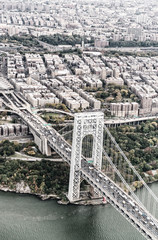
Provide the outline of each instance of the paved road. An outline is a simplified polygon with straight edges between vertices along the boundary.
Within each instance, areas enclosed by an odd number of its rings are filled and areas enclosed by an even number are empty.
[[[42,159],[54,162],[64,162],[62,159],[62,158],[57,159],[43,158],[29,157],[25,158],[27,157],[22,157],[18,156],[20,157],[5,157],[9,160],[15,160],[30,161],[41,161]]]
[[[33,157],[29,156],[25,154],[22,154],[18,152],[15,152],[16,155],[19,155],[17,156],[6,157],[9,161],[9,159],[12,160],[19,160],[19,159],[23,161],[41,161],[42,159],[54,162],[63,162],[63,159],[61,158],[47,158]]]
[[[132,118],[124,119],[105,119],[105,121],[104,121],[106,125],[121,124],[130,123],[134,122],[145,121],[158,118],[158,116],[145,116],[147,117],[143,116],[145,117]]]

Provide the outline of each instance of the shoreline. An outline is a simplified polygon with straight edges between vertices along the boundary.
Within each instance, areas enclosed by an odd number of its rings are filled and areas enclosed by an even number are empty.
[[[104,203],[102,200],[102,196],[101,198],[91,198],[93,199],[88,198],[84,199],[80,199],[79,201],[72,203],[71,204],[68,200],[66,201],[62,200],[58,195],[54,194],[47,194],[35,193],[23,190],[10,189],[10,188],[6,186],[0,185],[0,192],[9,192],[17,194],[30,195],[34,196],[38,198],[43,201],[50,200],[56,200],[58,204],[63,205],[69,205],[67,204],[76,205],[82,205],[87,206],[94,205],[92,206],[99,205],[105,205],[109,203],[107,202]],[[138,190],[143,188],[142,184],[140,187],[135,189],[134,192],[136,192]],[[158,182],[158,180],[156,180],[148,183],[146,184],[152,184]]]
[[[34,193],[22,191],[18,191],[14,189],[10,189],[9,187],[0,185],[0,192],[7,192],[23,195],[31,195],[36,197],[43,201],[49,200],[53,199],[51,200],[56,200],[58,204],[63,205],[70,205],[68,204],[75,205],[86,205],[84,206],[90,205],[88,206],[93,205],[93,206],[98,205],[106,205],[107,203],[108,202],[103,203],[102,200],[102,198],[90,199],[86,198],[88,199],[83,199],[82,201],[82,199],[77,202],[73,203],[71,203],[68,201],[64,201],[58,196],[54,194],[48,194],[48,195],[46,194]]]
[[[39,198],[43,201],[51,199],[58,200],[62,199],[58,196],[54,194],[48,194],[50,195],[45,194],[35,193],[24,191],[20,191],[13,189],[8,188],[10,187],[0,185],[0,191],[3,192],[9,192],[19,194],[25,194],[35,196]]]
[[[101,199],[103,198],[95,199],[84,199],[74,203],[70,203],[69,201],[64,201],[58,196],[54,194],[46,194],[34,193],[22,191],[18,191],[14,189],[10,189],[9,187],[0,185],[0,192],[8,192],[17,194],[26,195],[30,195],[34,196],[38,198],[42,201],[51,200],[49,199],[56,200],[58,204],[63,205],[69,205],[67,204],[76,205],[86,205],[84,206],[91,205],[99,205],[104,204],[104,205],[108,203],[103,203]]]

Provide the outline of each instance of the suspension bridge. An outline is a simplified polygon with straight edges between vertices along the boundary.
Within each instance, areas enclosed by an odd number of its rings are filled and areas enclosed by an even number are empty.
[[[45,124],[43,120],[29,109],[19,109],[14,105],[14,110],[29,127],[34,136],[35,141],[43,153],[49,155],[51,154],[51,149],[55,150],[70,166],[70,174],[68,195],[68,199],[72,202],[78,201],[80,198],[80,185],[81,179],[85,179],[94,189],[94,194],[97,196],[104,196],[111,205],[122,215],[147,239],[158,240],[158,225],[156,209],[157,209],[158,200],[157,196],[153,193],[144,180],[132,165],[126,156],[118,145],[106,126],[104,126],[104,117],[102,112],[92,112],[75,114],[74,120],[73,135],[71,137],[72,145],[66,141],[64,137],[53,128]],[[93,138],[91,162],[90,163],[82,153],[82,149],[85,144],[84,139],[89,135]],[[137,195],[134,192],[133,183],[138,180],[144,188],[143,194]],[[102,172],[102,163],[104,163],[104,168]],[[72,128],[69,133],[72,131]]]

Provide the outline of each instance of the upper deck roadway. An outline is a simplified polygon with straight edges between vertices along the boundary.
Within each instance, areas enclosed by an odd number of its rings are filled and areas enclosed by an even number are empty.
[[[95,187],[102,195],[107,197],[106,198],[111,205],[116,209],[147,239],[158,240],[158,222],[143,206],[138,203],[120,188],[109,178],[104,174],[93,166],[83,157],[82,159],[80,172],[82,177],[91,185]],[[27,109],[23,110],[18,110],[16,107],[16,111],[18,114],[28,126],[38,132],[38,135],[47,139],[49,146],[55,150],[68,164],[70,164],[71,158],[71,145],[66,142],[65,140],[56,130],[49,126],[46,126],[40,117],[28,110]]]

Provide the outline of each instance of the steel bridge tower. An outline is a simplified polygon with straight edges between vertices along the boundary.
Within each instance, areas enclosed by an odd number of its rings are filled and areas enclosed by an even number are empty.
[[[68,196],[69,201],[72,202],[79,200],[80,196],[80,171],[81,167],[82,151],[82,145],[84,137],[88,135],[92,135],[93,137],[93,142],[92,159],[93,165],[100,170],[102,165],[103,136],[104,118],[104,114],[101,112],[87,112],[85,113],[79,113],[75,114],[74,119],[73,139],[72,144],[71,162],[70,169],[69,187]]]

